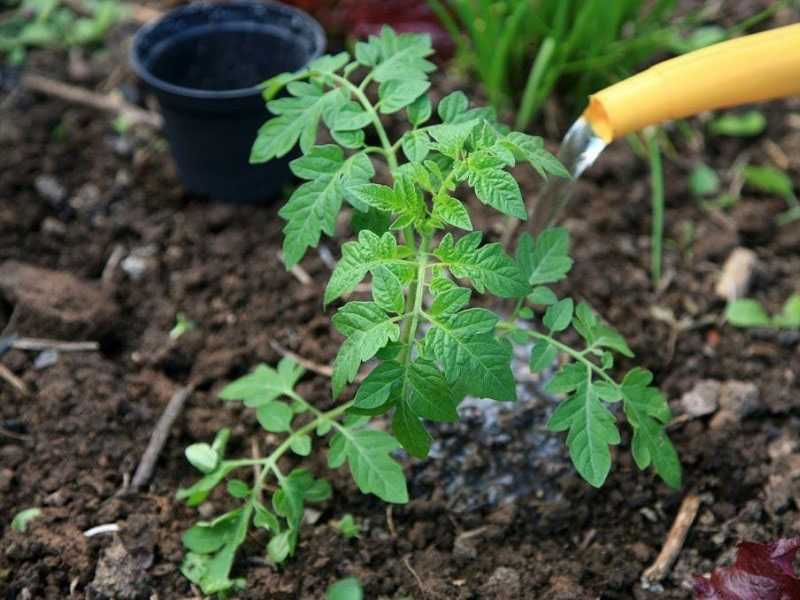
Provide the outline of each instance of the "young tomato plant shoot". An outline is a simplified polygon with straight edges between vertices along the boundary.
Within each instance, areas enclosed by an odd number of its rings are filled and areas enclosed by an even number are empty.
[[[572,267],[569,235],[565,229],[547,229],[537,238],[521,236],[513,257],[476,230],[459,193],[470,187],[479,201],[504,214],[525,220],[527,213],[520,189],[509,168],[525,163],[545,177],[568,175],[539,138],[506,129],[489,108],[475,108],[461,91],[447,95],[434,107],[428,96],[431,44],[427,35],[400,34],[385,27],[379,35],[356,44],[354,60],[347,52],[318,59],[302,70],[266,81],[264,93],[273,116],[261,129],[252,150],[252,161],[262,162],[286,155],[299,143],[302,155],[290,163],[295,175],[304,180],[279,213],[285,221],[283,253],[287,267],[293,267],[324,235],[332,236],[343,205],[351,206],[357,239],[346,243],[325,290],[324,305],[344,300],[369,276],[372,300],[341,303],[331,321],[345,339],[334,362],[331,395],[337,401],[367,360],[376,362],[351,399],[323,412],[294,389],[304,370],[287,357],[274,368],[263,365],[223,389],[221,397],[254,408],[259,424],[282,440],[264,457],[233,459],[224,455],[229,432],[223,429],[212,443],[189,446],[186,457],[205,476],[178,496],[195,507],[231,474],[254,479],[227,479],[227,491],[241,504],[237,509],[195,526],[182,537],[188,551],[182,571],[206,593],[222,592],[243,583],[230,576],[235,554],[251,527],[266,529],[268,557],[278,564],[295,552],[306,503],[324,501],[332,491],[329,483],[301,467],[285,473],[278,462],[285,455],[308,456],[316,446],[326,453],[330,469],[347,466],[359,489],[390,503],[407,503],[408,491],[397,449],[424,459],[433,443],[425,423],[456,421],[459,402],[468,395],[508,402],[517,399],[512,364],[512,344],[532,345],[529,368],[536,373],[559,364],[545,389],[563,397],[548,423],[550,430],[564,433],[574,467],[591,486],[602,486],[611,468],[611,446],[621,443],[617,416],[624,416],[632,430],[631,450],[638,468],[652,467],[667,484],[678,487],[682,477],[677,455],[664,430],[671,412],[648,371],[634,367],[620,381],[611,374],[616,355],[633,356],[624,339],[585,304],[558,297],[550,286],[564,279]],[[471,303],[475,292],[509,300],[514,307],[505,317]],[[381,116],[403,114],[410,125],[398,139],[390,138]],[[317,144],[319,129],[324,126],[335,144]],[[370,423],[384,414],[386,426]],[[376,178],[376,160],[386,163]],[[568,344],[567,340],[582,339],[578,348]]]

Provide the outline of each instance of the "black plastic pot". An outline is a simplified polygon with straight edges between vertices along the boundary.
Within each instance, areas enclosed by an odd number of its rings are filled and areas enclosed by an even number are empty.
[[[253,202],[272,198],[289,178],[288,157],[257,165],[248,164],[249,153],[259,128],[269,117],[258,84],[281,72],[298,70],[323,53],[326,41],[323,30],[315,20],[295,8],[278,3],[241,0],[222,4],[192,4],[175,9],[154,23],[144,27],[135,35],[130,61],[137,75],[152,89],[159,101],[164,121],[164,128],[182,181],[187,190],[230,202]]]

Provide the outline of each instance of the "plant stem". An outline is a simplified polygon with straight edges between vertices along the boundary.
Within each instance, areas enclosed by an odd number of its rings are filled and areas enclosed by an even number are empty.
[[[649,158],[651,177],[652,228],[651,235],[651,275],[654,285],[658,285],[661,278],[662,268],[662,255],[664,220],[664,186],[662,162],[657,133],[653,133],[648,139]]]
[[[401,342],[404,346],[401,362],[408,364],[412,357],[412,346],[415,339],[424,296],[425,280],[427,274],[428,254],[428,248],[430,241],[430,236],[423,236],[420,245],[418,255],[417,272],[414,285],[409,287],[405,305],[411,305],[411,319],[404,322],[401,334]]]
[[[245,459],[236,462],[236,466],[244,466],[261,465],[261,473],[252,490],[252,500],[256,500],[258,492],[262,489],[265,481],[271,471],[279,481],[283,481],[285,477],[277,466],[278,460],[289,450],[294,439],[307,434],[314,430],[321,422],[330,421],[335,427],[341,427],[335,419],[342,414],[351,406],[352,402],[345,403],[327,412],[322,412],[292,391],[288,396],[304,405],[315,415],[315,419],[294,431],[264,459],[255,459],[251,460]]]
[[[585,352],[578,351],[546,334],[534,331],[519,329],[512,323],[506,322],[501,322],[499,326],[523,332],[533,338],[547,341],[562,352],[568,355],[575,360],[583,364],[590,369],[607,382],[619,390],[620,387],[615,380],[612,378],[603,370],[585,356]]]

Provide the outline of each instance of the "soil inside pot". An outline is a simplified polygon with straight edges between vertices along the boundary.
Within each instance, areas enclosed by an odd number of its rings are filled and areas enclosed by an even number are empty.
[[[250,88],[279,73],[294,70],[306,60],[304,53],[296,43],[272,29],[246,23],[233,23],[193,28],[162,43],[153,49],[149,67],[155,77],[181,87],[209,91],[220,91]]]

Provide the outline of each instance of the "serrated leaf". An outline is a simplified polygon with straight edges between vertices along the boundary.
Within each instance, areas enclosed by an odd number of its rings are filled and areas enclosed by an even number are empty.
[[[344,199],[349,199],[353,188],[367,182],[375,173],[370,159],[362,152],[345,159],[339,146],[327,145],[311,148],[306,155],[291,162],[290,166],[297,176],[312,180],[299,186],[278,213],[285,220],[283,252],[286,265],[290,268],[299,262],[308,248],[318,246],[322,232],[330,236],[334,235],[336,220]]]
[[[409,105],[426,92],[430,86],[430,82],[426,80],[411,80],[389,79],[381,83],[378,90],[379,102],[378,106],[381,113],[388,114],[393,113]]]
[[[523,201],[519,185],[511,174],[499,168],[483,168],[479,169],[470,169],[468,182],[474,187],[477,197],[481,202],[494,208],[504,214],[512,216],[522,220],[527,220],[527,210]]]
[[[381,48],[377,38],[372,37],[368,42],[358,41],[355,45],[355,57],[358,62],[365,66],[373,66],[377,65],[381,58]]]
[[[389,27],[383,27],[378,40],[381,47],[381,61],[373,71],[373,76],[376,81],[381,82],[392,79],[403,80],[425,80],[428,73],[436,69],[435,65],[424,58],[433,53],[430,36],[413,33],[396,34]]]
[[[318,84],[296,81],[288,85],[289,92],[294,95],[269,102],[268,107],[271,112],[277,115],[269,120],[260,128],[250,154],[250,163],[261,163],[286,155],[299,141],[302,152],[307,153],[315,142],[320,119],[325,111],[338,104],[342,104],[347,101],[338,89],[324,91]]]
[[[334,363],[332,385],[334,397],[338,397],[345,385],[354,380],[361,363],[370,359],[390,341],[398,341],[400,333],[399,325],[394,321],[374,302],[350,302],[339,310],[332,320],[337,330],[348,338],[341,347]]]
[[[524,297],[530,290],[524,275],[515,263],[503,250],[500,244],[494,243],[479,247],[482,236],[481,232],[474,232],[461,237],[456,243],[451,234],[446,234],[434,253],[450,270],[455,277],[470,279],[476,290],[482,293],[487,289],[496,296],[507,298]]]
[[[582,365],[574,363],[569,363],[560,369],[545,387],[545,391],[552,394],[568,393],[576,389],[586,378],[586,373],[585,369]]]
[[[579,474],[589,483],[595,487],[601,487],[610,471],[611,457],[609,446],[621,443],[614,415],[599,401],[587,374],[587,379],[577,389],[574,394],[560,403],[549,420],[547,426],[551,431],[569,431],[567,439],[571,459]]]
[[[420,420],[407,405],[405,402],[401,402],[396,409],[392,421],[392,431],[402,446],[410,455],[420,459],[427,457],[432,441],[430,436]]]
[[[548,307],[543,318],[543,324],[552,332],[558,332],[562,331],[568,327],[572,321],[573,313],[573,300],[568,298],[560,301]]]
[[[670,410],[663,396],[656,388],[648,387],[646,383],[641,384],[647,377],[638,376],[628,379],[628,384],[623,383],[621,389],[626,417],[634,432],[632,443],[632,452],[638,467],[643,470],[652,464],[657,474],[671,487],[679,488],[681,484],[681,466],[676,452],[666,433],[665,426],[671,416]]]
[[[511,150],[517,160],[526,160],[542,177],[546,178],[550,174],[565,178],[571,178],[568,171],[556,156],[546,150],[540,138],[519,132],[510,132],[501,143]]]
[[[468,231],[472,231],[473,227],[468,211],[458,199],[452,197],[447,194],[442,193],[434,197],[433,204],[433,216],[448,224]]]
[[[283,402],[276,401],[260,406],[256,410],[256,415],[259,422],[265,430],[275,433],[286,432],[291,431],[291,424],[294,414],[290,406]]]
[[[362,129],[372,122],[372,115],[365,111],[360,104],[350,101],[344,104],[338,104],[327,110],[323,116],[326,124],[330,130],[340,132],[357,130]]]
[[[532,373],[537,373],[551,366],[553,363],[558,353],[557,348],[546,340],[538,340],[531,353],[529,364]]]
[[[350,57],[347,52],[341,52],[334,55],[324,55],[310,62],[306,68],[310,71],[325,74],[331,74],[343,68],[349,61]]]
[[[371,493],[390,503],[408,503],[408,495],[405,478],[401,465],[391,457],[391,453],[401,447],[396,439],[384,432],[372,429],[356,429],[337,433],[331,441],[329,457],[329,467],[336,468],[347,460],[354,480],[362,493]]]
[[[471,295],[471,291],[467,288],[452,286],[436,295],[429,311],[431,315],[436,316],[451,314],[456,313],[469,303]]]
[[[354,407],[363,410],[373,410],[385,406],[392,395],[399,391],[404,370],[402,365],[392,360],[388,360],[381,363],[371,371],[360,386],[354,398]]]
[[[534,286],[557,282],[563,279],[572,267],[573,262],[569,255],[570,241],[568,232],[562,228],[552,228],[543,231],[534,242],[527,233],[522,235],[517,254],[517,261],[524,272],[530,284]]]
[[[457,414],[446,380],[434,363],[420,358],[404,366],[401,391],[401,399],[415,415],[437,422],[453,422],[457,420]]]
[[[444,97],[439,103],[437,107],[438,116],[446,123],[454,122],[458,116],[465,112],[468,108],[469,102],[465,94],[461,91],[455,91]]]
[[[331,130],[331,135],[336,143],[348,149],[358,149],[364,146],[365,138],[364,130],[356,129],[358,130]]]
[[[358,242],[346,242],[342,248],[342,257],[336,266],[325,290],[324,301],[326,305],[341,296],[354,290],[367,273],[380,266],[415,266],[415,264],[400,258],[408,254],[398,248],[396,240],[392,234],[388,232],[380,237],[366,229],[359,233]]]
[[[427,130],[436,143],[433,147],[442,154],[453,159],[458,159],[461,152],[466,142],[472,131],[478,124],[479,120],[472,120],[461,123],[443,124],[429,127]]]
[[[372,291],[374,300],[381,308],[389,312],[400,314],[404,313],[405,302],[403,291],[403,286],[399,278],[390,270],[386,267],[379,267],[373,270]]]
[[[251,491],[248,485],[244,482],[240,480],[236,479],[228,480],[227,486],[227,490],[230,495],[235,498],[240,499],[247,497]]]
[[[510,367],[511,357],[511,348],[494,338],[494,332],[498,319],[496,315],[483,309],[470,309],[451,316],[430,317],[433,326],[426,335],[425,340],[426,351],[442,364],[446,378],[451,382],[462,381],[470,393],[482,397],[487,397],[500,401],[512,401],[516,399],[516,388],[513,374]]]

